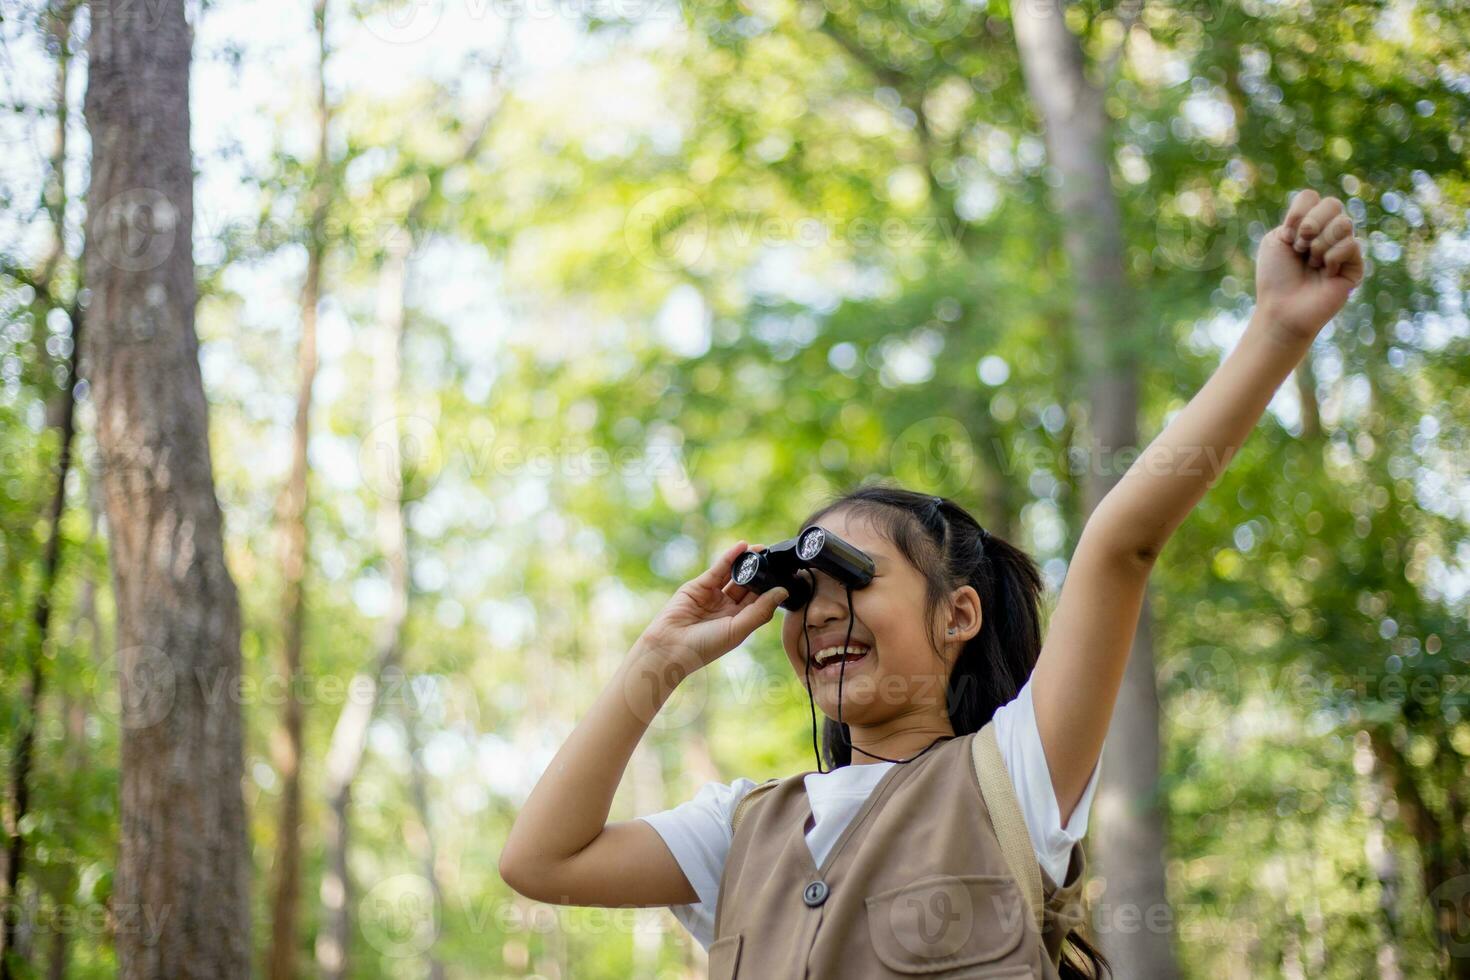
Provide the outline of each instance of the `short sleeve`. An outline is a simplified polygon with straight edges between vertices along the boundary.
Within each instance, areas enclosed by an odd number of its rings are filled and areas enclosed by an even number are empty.
[[[730,783],[705,782],[692,799],[670,809],[639,817],[654,828],[664,841],[699,898],[695,903],[668,906],[675,917],[706,950],[714,939],[714,919],[720,882],[732,839],[730,821],[737,803],[758,784],[749,779],[739,778]]]
[[[1099,781],[1100,761],[1096,763],[1088,783],[1074,810],[1066,827],[1061,827],[1060,812],[1036,722],[1031,681],[1029,677],[1017,697],[997,710],[994,717],[998,747],[1015,788],[1018,802],[1040,864],[1056,882],[1061,882],[1067,871],[1073,846],[1085,836],[1092,801]]]

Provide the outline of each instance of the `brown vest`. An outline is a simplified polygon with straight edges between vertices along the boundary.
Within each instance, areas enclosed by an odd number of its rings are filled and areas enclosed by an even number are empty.
[[[933,980],[968,978],[1058,978],[1056,964],[1066,932],[1081,923],[1080,894],[1085,861],[1080,841],[1072,850],[1065,882],[1060,887],[1043,868],[1044,929],[1040,931],[1006,862],[972,763],[972,733],[941,742],[913,762],[895,765],[883,776],[818,869],[803,834],[811,815],[802,773],[778,780],[749,804],[735,832],[721,878],[715,917],[715,939],[709,951],[709,980],[853,979],[921,976]]]

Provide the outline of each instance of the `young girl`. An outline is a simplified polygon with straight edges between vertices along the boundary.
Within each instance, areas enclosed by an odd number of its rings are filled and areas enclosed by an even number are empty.
[[[804,772],[757,786],[748,779],[705,784],[691,801],[631,821],[606,822],[614,792],[646,726],[683,677],[726,654],[772,617],[787,591],[750,592],[731,581],[731,562],[747,548],[740,540],[680,589],[635,643],[624,663],[543,774],[513,826],[498,864],[505,882],[526,897],[562,905],[667,906],[709,952],[710,978],[962,976],[1091,977],[1110,971],[1102,957],[1075,931],[1088,811],[1100,774],[1099,760],[1152,566],[1163,547],[1248,435],[1278,388],[1365,273],[1360,246],[1341,201],[1305,189],[1294,195],[1282,224],[1263,238],[1257,258],[1255,311],[1236,348],[1097,506],[1083,529],[1043,644],[1039,617],[1040,575],[1025,553],[990,533],[954,502],[880,485],[848,493],[807,517],[873,558],[874,578],[856,590],[819,571],[808,571],[814,590],[804,607],[784,615],[781,639],[794,670],[823,714],[827,771]],[[1023,823],[1044,883],[1041,921],[1030,916],[1000,837]],[[974,766],[991,731],[1020,816],[982,792]]]

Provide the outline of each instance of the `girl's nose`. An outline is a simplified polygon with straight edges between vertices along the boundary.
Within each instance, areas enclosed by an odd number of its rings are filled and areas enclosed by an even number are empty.
[[[821,581],[826,576],[819,576],[814,594],[809,602],[808,625],[821,625],[834,620],[840,621],[848,618],[848,605],[845,593],[832,581]]]

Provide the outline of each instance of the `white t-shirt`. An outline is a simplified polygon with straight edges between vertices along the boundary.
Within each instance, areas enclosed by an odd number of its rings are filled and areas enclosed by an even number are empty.
[[[1060,825],[1060,813],[1035,719],[1030,679],[1015,699],[997,710],[994,717],[998,743],[1039,862],[1057,883],[1063,879],[1072,846],[1085,835],[1090,807],[1098,781],[1101,763],[1097,764],[1066,828]],[[700,899],[695,903],[669,906],[672,913],[707,950],[714,940],[714,915],[724,863],[732,840],[730,820],[736,805],[757,783],[744,777],[730,783],[706,782],[692,799],[671,809],[640,817],[660,834]],[[803,778],[815,823],[805,836],[816,865],[820,865],[885,773],[897,763],[853,764],[824,773],[809,773]]]

